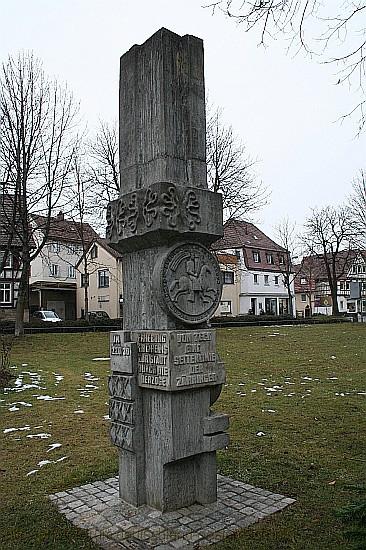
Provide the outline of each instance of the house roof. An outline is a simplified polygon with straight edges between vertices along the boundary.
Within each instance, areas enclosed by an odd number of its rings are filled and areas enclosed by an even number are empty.
[[[212,248],[216,250],[222,250],[230,248],[238,248],[247,247],[260,250],[276,251],[281,252],[287,252],[284,248],[276,243],[261,231],[253,224],[242,220],[230,219],[224,226],[224,236],[213,244]]]
[[[50,217],[50,225],[48,235],[48,241],[64,242],[69,243],[76,243],[81,244],[83,239],[88,244],[93,240],[100,237],[88,223],[82,223],[71,220],[64,219],[64,215],[61,211],[56,217]],[[45,232],[47,227],[47,217],[43,216],[33,216],[33,219],[39,229],[43,232]]]
[[[243,250],[243,254],[246,267],[251,270],[281,272],[285,264],[279,264],[280,256],[287,262],[287,253],[286,249],[276,243],[261,231],[253,224],[245,221],[232,219],[225,223],[224,228],[224,236],[212,245],[213,250],[222,250],[239,248]],[[254,260],[254,252],[258,252],[260,257],[256,257],[259,261]]]
[[[0,247],[4,249],[8,247],[15,248],[20,248],[22,245],[22,235],[23,231],[21,225],[19,214],[19,210],[15,208],[15,225],[14,222],[14,195],[4,193],[0,193]],[[29,231],[29,243],[31,248],[34,248],[34,241]]]

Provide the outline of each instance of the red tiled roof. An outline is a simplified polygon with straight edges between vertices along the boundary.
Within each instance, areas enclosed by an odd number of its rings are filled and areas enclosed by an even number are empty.
[[[224,226],[224,234],[223,238],[215,242],[211,247],[215,250],[221,250],[237,248],[243,249],[245,265],[250,269],[264,271],[282,271],[284,266],[279,263],[280,256],[286,263],[287,259],[287,253],[285,249],[276,243],[251,223],[245,221],[232,219],[227,222]],[[259,262],[255,262],[253,252],[259,252]],[[267,254],[272,256],[273,263],[268,263]]]
[[[254,249],[271,251],[286,252],[284,248],[276,243],[268,237],[253,224],[245,221],[232,219],[225,223],[224,228],[224,236],[213,244],[212,248],[216,250],[222,250],[230,248],[236,248],[249,247]]]
[[[88,244],[93,240],[100,237],[91,226],[87,223],[80,224],[82,223],[64,219],[61,215],[50,218],[50,224],[48,236],[48,241],[64,242],[69,243],[69,242],[81,244],[83,239]],[[47,226],[47,217],[41,216],[33,216],[33,219],[40,230],[44,232]]]

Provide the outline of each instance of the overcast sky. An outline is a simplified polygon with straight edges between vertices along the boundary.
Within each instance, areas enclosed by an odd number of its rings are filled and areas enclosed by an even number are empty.
[[[245,143],[251,156],[259,159],[257,175],[272,190],[270,204],[254,216],[254,221],[270,236],[274,237],[274,227],[286,216],[301,225],[312,207],[341,203],[350,191],[352,180],[363,166],[364,136],[355,140],[356,122],[348,119],[342,124],[336,121],[354,105],[356,98],[354,91],[333,84],[332,68],[318,64],[300,55],[294,58],[286,55],[285,44],[279,41],[266,48],[258,47],[256,34],[247,34],[231,20],[203,8],[204,0],[1,0],[0,61],[20,50],[32,50],[43,61],[46,72],[66,82],[80,101],[84,120],[91,129],[99,118],[110,120],[118,117],[118,85],[119,57],[133,45],[142,43],[162,26],[182,35],[191,34],[204,39],[206,88],[211,102],[223,108],[225,119]]]

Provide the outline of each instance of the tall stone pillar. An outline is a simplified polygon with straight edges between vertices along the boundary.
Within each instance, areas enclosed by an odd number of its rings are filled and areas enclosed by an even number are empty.
[[[192,36],[179,36],[163,28],[141,46],[134,45],[121,59],[120,84],[120,155],[121,197],[109,204],[107,214],[107,237],[111,246],[123,253],[124,331],[111,333],[111,375],[109,381],[112,442],[120,449],[120,497],[137,506],[146,503],[161,510],[173,510],[196,502],[207,503],[216,500],[216,450],[228,444],[228,416],[210,413],[210,406],[219,396],[226,373],[216,351],[215,331],[209,328],[208,321],[219,303],[221,295],[221,279],[219,265],[206,246],[223,235],[221,196],[207,189],[205,142],[205,103],[202,40]]]

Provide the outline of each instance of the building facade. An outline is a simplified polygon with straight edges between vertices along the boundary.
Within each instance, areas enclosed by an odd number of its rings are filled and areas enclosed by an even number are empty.
[[[296,310],[297,316],[306,317],[314,314],[333,315],[333,301],[324,263],[321,257],[311,256],[304,258],[295,278]],[[345,251],[340,254],[338,265],[337,279],[337,301],[340,314],[350,314],[363,317],[366,315],[366,251]]]
[[[88,223],[81,224],[65,218],[61,211],[57,216],[50,220],[49,229],[46,225],[48,221],[42,216],[34,217],[33,222],[36,226],[34,233],[34,238],[41,242],[47,230],[47,240],[40,253],[33,261],[31,265],[30,282],[30,312],[41,309],[54,310],[64,320],[71,320],[76,318],[77,312],[76,300],[77,282],[77,272],[76,265],[92,240],[99,236]]]
[[[119,318],[123,316],[123,299],[122,266],[121,255],[108,245],[105,239],[99,238],[93,241],[86,252],[85,257],[81,258],[77,264],[77,315],[79,319],[85,317],[85,300],[87,300],[89,312],[94,311],[104,311],[112,318]]]
[[[240,220],[229,220],[224,227],[224,237],[215,243],[213,247],[218,253],[230,255],[236,258],[235,270],[233,263],[234,280],[236,284],[231,288],[224,280],[222,302],[231,302],[233,315],[259,314],[275,315],[294,314],[294,288],[293,275],[288,264],[289,255],[287,251],[268,237],[253,224]],[[233,297],[234,287],[238,298]],[[237,306],[233,305],[237,299]],[[288,285],[285,284],[287,276]]]
[[[14,196],[4,193],[0,194],[0,320],[15,320],[18,293],[22,271],[22,262],[21,258],[22,242],[20,228],[18,228],[18,220],[14,218],[16,210],[14,207]],[[24,320],[28,322],[29,316],[28,303],[24,312]],[[32,241],[30,244],[32,248]]]

